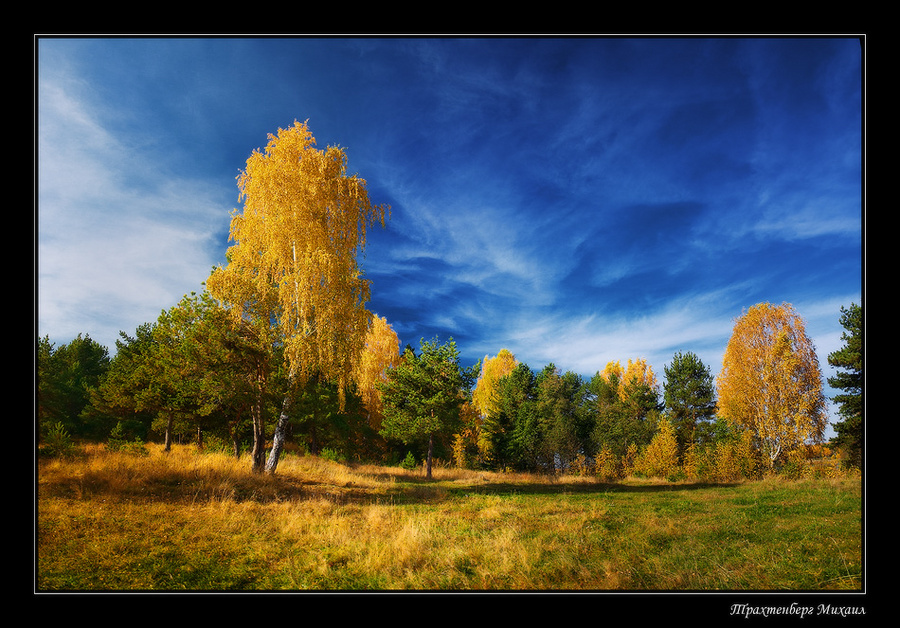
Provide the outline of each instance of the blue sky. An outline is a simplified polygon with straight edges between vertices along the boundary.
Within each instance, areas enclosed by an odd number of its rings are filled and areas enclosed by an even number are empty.
[[[238,206],[236,178],[253,149],[265,146],[267,134],[306,119],[320,146],[345,146],[351,171],[367,179],[373,201],[393,206],[390,223],[372,231],[362,265],[372,284],[371,310],[387,318],[405,344],[417,346],[421,337],[455,338],[466,365],[506,347],[536,370],[549,363],[589,376],[612,360],[647,359],[660,378],[675,352],[695,352],[716,374],[735,319],[756,302],[791,303],[805,319],[828,377],[827,354],[841,346],[840,307],[863,302],[863,50],[857,38],[620,38],[204,38],[38,39],[36,51],[37,244],[37,333],[63,344],[82,332],[113,350],[120,329],[130,333],[193,290],[199,291],[212,266],[224,261],[231,210]]]

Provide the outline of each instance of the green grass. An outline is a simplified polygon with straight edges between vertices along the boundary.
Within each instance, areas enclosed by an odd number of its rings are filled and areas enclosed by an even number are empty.
[[[555,479],[437,469],[434,481],[396,468],[343,466],[312,457],[285,457],[275,478],[250,474],[248,463],[186,450],[137,458],[93,450],[74,462],[40,461],[38,490],[37,591],[138,590],[168,591],[307,590],[395,590],[800,591],[860,590],[862,583],[861,487],[858,478],[787,481],[776,479],[730,485],[671,484],[634,480],[609,485],[583,478]]]

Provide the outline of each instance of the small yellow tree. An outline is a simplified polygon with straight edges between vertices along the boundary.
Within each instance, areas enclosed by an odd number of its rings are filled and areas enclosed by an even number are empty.
[[[497,408],[497,385],[500,379],[510,373],[517,366],[517,361],[514,355],[507,349],[503,348],[499,351],[497,356],[490,358],[486,356],[482,364],[481,372],[472,395],[472,402],[478,411],[483,415],[493,414]]]
[[[789,303],[778,306],[762,303],[752,307],[737,320],[723,358],[723,366],[717,380],[720,414],[732,424],[751,431],[766,464],[771,468],[790,451],[802,445],[806,440],[821,441],[827,420],[820,370],[813,343],[806,333],[804,322]]]
[[[635,464],[636,470],[646,476],[668,478],[675,474],[678,468],[678,446],[674,429],[668,419],[662,418],[660,422],[656,433],[647,446],[640,454]]]
[[[608,482],[620,479],[621,475],[621,467],[619,461],[607,443],[604,443],[596,456],[594,466],[596,474],[601,481]]]
[[[460,408],[460,419],[461,429],[453,436],[452,447],[454,463],[459,468],[467,468],[478,454],[478,436],[480,432],[481,417],[478,411],[470,401],[466,401]]]
[[[354,378],[367,414],[369,425],[377,432],[381,427],[383,405],[378,384],[387,381],[386,371],[399,363],[399,337],[385,318],[372,315],[365,338],[363,350],[354,372]]]
[[[504,427],[496,421],[499,401],[497,387],[501,379],[511,373],[517,365],[517,361],[514,355],[508,350],[504,348],[499,351],[497,356],[491,358],[485,357],[478,380],[472,394],[472,404],[482,419],[476,437],[479,451],[485,462],[490,463],[494,462],[496,441]]]

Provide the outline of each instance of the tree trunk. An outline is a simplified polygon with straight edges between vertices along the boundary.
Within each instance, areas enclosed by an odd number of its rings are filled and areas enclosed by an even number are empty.
[[[251,464],[252,472],[259,473],[263,471],[264,465],[265,443],[265,433],[264,420],[262,408],[262,400],[258,399],[252,410],[253,438],[253,448],[251,454]]]
[[[266,463],[265,470],[269,475],[274,475],[284,446],[286,432],[290,421],[288,412],[290,401],[287,395],[283,402],[283,406],[273,436],[273,445]]]
[[[172,439],[173,418],[171,413],[169,413],[167,419],[166,427],[165,432],[165,443],[164,452],[171,452]]]
[[[434,443],[434,439],[433,434],[430,434],[427,454],[426,471],[426,479],[432,479],[432,464]]]

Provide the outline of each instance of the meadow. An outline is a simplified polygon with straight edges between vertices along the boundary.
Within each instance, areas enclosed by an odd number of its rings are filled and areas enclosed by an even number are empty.
[[[487,473],[438,467],[428,482],[421,471],[371,465],[346,465],[313,456],[285,455],[274,477],[250,473],[248,460],[178,445],[169,453],[151,444],[146,455],[109,451],[97,445],[83,447],[70,458],[38,458],[36,470],[36,591],[727,591],[860,591],[863,584],[862,490],[859,477],[789,480],[779,477],[725,484],[704,484],[631,478],[607,484],[593,477]]]

